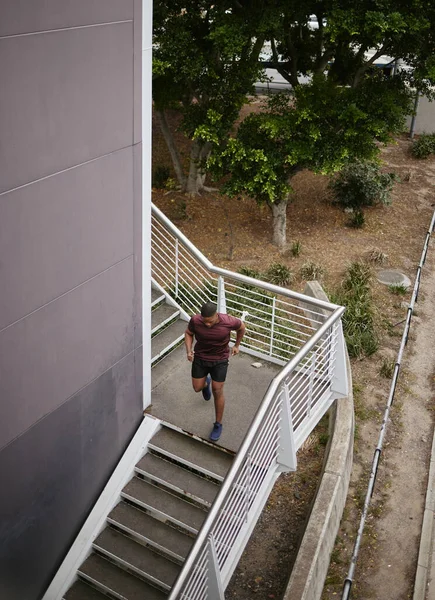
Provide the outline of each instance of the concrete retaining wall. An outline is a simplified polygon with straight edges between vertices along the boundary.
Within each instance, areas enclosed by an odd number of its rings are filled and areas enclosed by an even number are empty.
[[[354,418],[351,373],[349,360],[347,359],[349,378],[349,397],[337,400],[330,410],[330,427],[331,435],[328,456],[326,460],[322,478],[291,576],[283,600],[320,600],[331,556],[346,500],[353,460]],[[322,299],[328,299],[318,282],[309,282],[303,293]]]

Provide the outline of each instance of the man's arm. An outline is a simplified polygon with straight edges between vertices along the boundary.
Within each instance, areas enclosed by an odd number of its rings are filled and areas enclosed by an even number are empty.
[[[240,328],[236,330],[236,340],[234,345],[232,349],[232,356],[233,356],[239,353],[240,349],[239,348],[241,341],[245,333],[246,327],[244,322],[242,320]]]
[[[192,362],[194,357],[193,346],[194,333],[189,330],[189,328],[187,328],[185,332],[184,339],[184,340],[186,351],[188,361]]]

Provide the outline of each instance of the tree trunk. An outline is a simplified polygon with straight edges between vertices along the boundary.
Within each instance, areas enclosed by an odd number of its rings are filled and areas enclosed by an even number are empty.
[[[186,192],[191,195],[196,195],[203,191],[206,176],[205,163],[210,154],[212,146],[208,143],[203,143],[197,140],[194,140],[191,147],[189,173],[187,183]]]
[[[186,192],[191,195],[195,195],[199,193],[200,187],[201,182],[199,176],[200,160],[200,156],[201,150],[200,143],[195,139],[192,144],[190,155],[190,159],[189,172],[187,180]]]
[[[273,243],[279,247],[282,248],[286,245],[286,212],[288,201],[287,199],[283,199],[278,202],[274,202],[269,205],[271,209],[273,217]]]
[[[181,191],[184,192],[186,188],[187,181],[183,169],[179,153],[176,147],[175,142],[167,121],[165,110],[158,110],[157,115],[160,127],[172,159],[173,164],[177,179],[181,187]]]

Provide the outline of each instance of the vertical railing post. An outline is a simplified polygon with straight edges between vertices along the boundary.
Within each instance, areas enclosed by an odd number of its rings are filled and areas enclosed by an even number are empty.
[[[308,417],[310,416],[311,412],[313,397],[314,379],[316,363],[317,353],[316,351],[313,351],[310,361],[309,372],[309,380],[308,401],[306,415]]]
[[[208,588],[208,594],[207,598],[210,600],[225,600],[221,575],[219,568],[217,556],[214,539],[211,533],[208,539],[208,582],[207,580]]]
[[[246,488],[246,498],[245,517],[245,521],[247,524],[248,520],[248,516],[249,510],[251,483],[252,464],[251,453],[248,453],[247,457],[248,471],[248,476]]]
[[[179,241],[177,237],[175,240],[175,297],[178,298],[179,290]]]
[[[222,276],[218,276],[218,293],[217,298],[218,312],[222,313],[226,313],[226,305],[225,288],[225,284],[224,280]]]
[[[280,466],[280,471],[283,472],[295,471],[297,466],[297,461],[292,418],[291,411],[290,396],[287,384],[284,384],[284,391],[281,403],[280,425],[278,441],[278,449],[277,462]]]
[[[269,355],[272,356],[273,350],[274,335],[275,323],[276,300],[276,296],[273,296],[272,310],[271,323],[270,345],[269,351]]]
[[[347,359],[345,342],[341,318],[335,325],[336,344],[335,351],[335,355],[333,358],[333,372],[332,377],[331,390],[335,395],[337,397],[347,397],[349,393],[349,385],[347,367]]]

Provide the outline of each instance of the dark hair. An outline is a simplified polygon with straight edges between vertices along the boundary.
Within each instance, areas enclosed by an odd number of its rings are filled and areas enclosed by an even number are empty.
[[[207,318],[207,317],[211,317],[215,315],[217,311],[217,307],[214,303],[209,301],[204,304],[201,308],[201,316]]]

